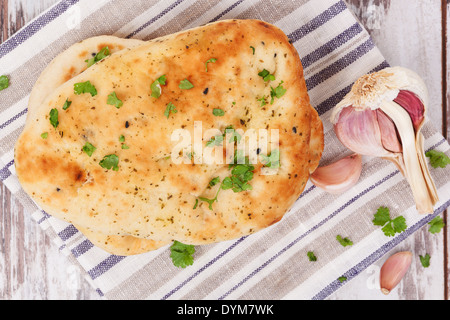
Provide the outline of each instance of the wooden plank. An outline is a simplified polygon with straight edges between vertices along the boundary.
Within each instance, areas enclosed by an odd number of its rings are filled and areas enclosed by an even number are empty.
[[[5,186],[1,183],[0,192],[0,232],[2,241],[0,243],[0,299],[15,299],[52,300],[56,299],[69,300],[90,300],[99,299],[99,295],[86,280],[78,268],[71,263],[58,249],[41,228],[23,209],[19,202],[14,198]],[[26,23],[53,4],[58,0],[0,0],[0,10],[1,14],[0,27],[1,43],[18,30]]]
[[[441,55],[442,43],[442,14],[440,2],[431,0],[426,1],[420,0],[346,0],[348,5],[369,32],[378,47],[391,65],[397,65],[409,68],[417,72],[427,82],[430,93],[430,119],[439,126],[442,122],[442,59]],[[445,270],[444,265],[445,258],[444,249],[444,231],[434,236],[428,232],[428,226],[425,226],[398,246],[369,268],[356,279],[330,297],[330,299],[360,299],[383,300],[440,300],[446,297],[444,281]],[[390,295],[384,296],[379,290],[379,272],[382,265],[389,256],[398,251],[411,251],[414,255],[414,259],[410,269],[404,279]],[[426,269],[422,267],[418,256],[427,254],[431,254],[432,260],[431,266]]]

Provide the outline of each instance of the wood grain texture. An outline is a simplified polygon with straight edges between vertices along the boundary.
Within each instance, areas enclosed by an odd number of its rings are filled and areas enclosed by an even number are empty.
[[[449,73],[446,67],[450,62],[445,54],[450,48],[444,33],[449,34],[450,6],[445,0],[366,0],[346,0],[350,8],[370,33],[377,45],[390,63],[410,68],[418,72],[428,84],[432,103],[430,115],[433,122],[442,126],[443,131],[450,137],[450,91],[448,85]],[[67,259],[49,239],[33,219],[29,217],[20,204],[11,195],[7,188],[1,185],[0,190],[0,231],[1,235],[0,252],[0,299],[6,300],[17,299],[29,299],[40,300],[65,299],[69,300],[82,299],[90,300],[99,299],[98,295],[75,266],[71,265]],[[432,236],[425,227],[406,240],[335,293],[328,299],[408,300],[440,300],[448,298],[449,281],[447,275],[449,267],[447,239],[450,234],[448,228],[439,234]],[[0,42],[4,41],[26,23],[59,0],[0,0]],[[388,297],[380,294],[378,278],[380,269],[383,263],[391,254],[404,250],[412,251],[415,256],[412,266],[403,281]],[[432,258],[430,268],[425,269],[421,266],[418,256],[429,253]]]

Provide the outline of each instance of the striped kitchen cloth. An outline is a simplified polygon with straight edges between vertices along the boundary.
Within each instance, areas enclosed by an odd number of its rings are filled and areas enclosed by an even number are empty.
[[[384,160],[365,157],[362,176],[358,184],[345,194],[334,196],[324,192],[309,183],[296,203],[280,222],[253,235],[216,244],[196,247],[194,266],[180,270],[172,265],[168,247],[137,256],[125,257],[111,255],[95,247],[71,225],[56,219],[43,212],[24,192],[15,176],[13,156],[14,145],[25,124],[29,94],[40,73],[56,55],[76,42],[97,35],[110,35],[147,40],[222,19],[260,19],[278,26],[289,36],[302,58],[307,85],[313,106],[318,110],[325,127],[325,151],[322,164],[349,153],[336,138],[329,120],[330,111],[350,89],[354,81],[362,75],[389,66],[367,33],[348,9],[343,1],[332,0],[98,0],[63,0],[32,21],[0,46],[0,71],[11,78],[11,87],[0,93],[0,178],[37,222],[89,279],[99,294],[106,299],[324,299],[448,207],[450,200],[450,166],[445,169],[432,169],[440,200],[433,215],[418,215],[408,184],[393,164]],[[380,206],[389,206],[392,216],[403,215],[406,219],[408,229],[394,237],[386,237],[381,230],[372,224],[373,215]],[[428,123],[424,129],[426,149],[435,149],[450,154],[448,142]],[[350,238],[355,245],[344,247],[335,240],[337,235]],[[309,262],[307,251],[313,251],[318,258],[317,262]]]

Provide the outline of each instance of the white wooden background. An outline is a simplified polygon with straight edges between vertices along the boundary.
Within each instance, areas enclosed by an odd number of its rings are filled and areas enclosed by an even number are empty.
[[[450,103],[450,91],[447,84],[448,75],[447,66],[450,62],[447,57],[448,46],[446,36],[449,30],[450,6],[447,0],[346,0],[350,8],[370,32],[374,40],[391,65],[399,65],[413,69],[421,75],[427,83],[430,91],[432,109],[429,116],[436,125],[442,124],[443,135],[450,138],[450,113],[446,110]],[[37,224],[32,220],[4,186],[0,183],[0,299],[5,300],[31,299],[36,300],[92,300],[101,299],[88,282],[47,237]],[[334,294],[329,299],[340,300],[349,299],[392,300],[448,300],[450,282],[448,278],[449,263],[448,258],[449,249],[447,243],[449,232],[447,227],[438,235],[431,235],[425,226]],[[0,0],[0,44],[30,20],[59,0]],[[399,286],[386,297],[380,293],[378,280],[380,268],[389,255],[402,250],[412,251],[414,255],[412,266]],[[426,269],[422,267],[418,257],[426,253],[431,255],[431,266]],[[447,222],[447,214],[443,213],[443,217]]]

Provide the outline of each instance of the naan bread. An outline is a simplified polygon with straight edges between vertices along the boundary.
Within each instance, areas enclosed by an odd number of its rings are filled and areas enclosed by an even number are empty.
[[[142,40],[124,39],[112,36],[96,36],[98,37],[89,38],[73,45],[54,58],[44,71],[40,75],[33,88],[29,98],[27,119],[33,119],[33,114],[44,101],[46,97],[59,87],[69,80],[86,70],[88,65],[86,61],[94,56],[104,48],[107,47],[111,54],[127,48],[135,47],[144,43]],[[126,255],[135,255],[155,250],[168,244],[164,242],[158,242],[147,239],[142,239],[131,236],[121,236],[107,235],[76,226],[78,230],[84,234],[94,245],[112,254],[125,256]]]
[[[278,222],[302,192],[311,171],[317,167],[323,147],[323,135],[321,123],[314,109],[310,106],[300,60],[297,53],[281,30],[269,24],[255,20],[231,20],[216,23],[150,41],[132,49],[117,52],[61,85],[36,108],[17,144],[15,156],[16,170],[23,187],[45,211],[95,234],[138,237],[164,243],[177,240],[187,244],[203,244],[231,239],[257,231]],[[184,164],[176,165],[167,159],[176,143],[171,141],[172,131],[181,128],[193,131],[193,121],[202,121],[204,130],[211,128],[223,129],[229,125],[243,130],[264,128],[280,130],[280,169],[276,175],[261,175],[261,165],[255,165],[254,177],[250,182],[252,190],[236,193],[231,190],[222,190],[211,211],[199,197],[214,198],[219,186],[208,188],[209,182],[216,177],[223,179],[231,175],[228,165]],[[259,98],[270,93],[270,85],[275,87],[282,81],[287,90],[285,95],[262,107]],[[74,84],[89,81],[99,90],[93,98],[90,94],[74,95]],[[99,161],[108,154],[116,154],[120,160],[118,172],[100,167]],[[167,75],[167,84],[162,87],[162,96],[157,99],[150,96],[150,84],[162,75]],[[59,125],[56,131],[50,124],[48,117],[50,110],[56,107],[59,111]],[[108,95],[113,92],[124,102],[120,110],[106,103]],[[277,80],[267,83],[257,74],[264,69],[270,70]],[[98,148],[90,158],[81,150],[87,140]],[[178,85],[184,78],[193,83],[194,89],[180,90]],[[176,106],[177,112],[166,117],[163,112],[170,101]],[[219,107],[226,111],[223,117],[212,116],[212,110]],[[122,150],[119,135],[125,135],[129,150]],[[62,107],[67,98],[73,103],[65,112]],[[206,72],[204,63],[212,57],[218,61],[210,63]],[[48,139],[41,139],[42,132],[48,132]]]

